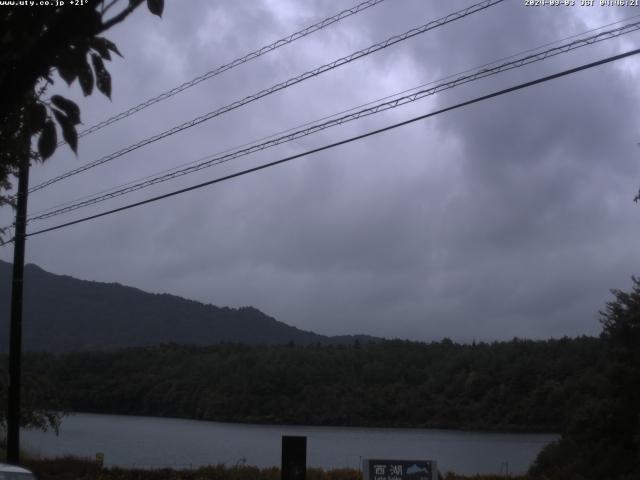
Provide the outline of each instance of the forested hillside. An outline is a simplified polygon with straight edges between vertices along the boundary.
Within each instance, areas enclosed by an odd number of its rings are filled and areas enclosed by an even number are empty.
[[[293,341],[300,344],[319,343],[352,343],[355,339],[374,340],[371,336],[344,336],[330,337],[298,329],[277,320],[252,307],[234,308],[222,308],[166,294],[154,294],[118,284],[87,281],[47,272],[32,263],[25,267],[25,288],[23,332],[24,349],[28,351],[61,352],[88,350],[107,350],[133,346],[154,345],[171,342],[204,345],[216,344],[222,341],[255,344],[283,344]],[[11,265],[0,260],[0,352],[6,352],[8,347]]]
[[[491,344],[457,345],[447,340],[430,344],[390,341],[376,344],[344,346],[253,346],[226,344],[208,347],[192,347],[173,345],[128,349],[116,352],[92,352],[58,355],[28,355],[24,361],[32,385],[54,384],[68,410],[76,411],[180,417],[222,421],[333,425],[381,425],[487,429],[516,429],[558,431],[575,406],[589,396],[597,396],[602,385],[600,364],[601,340],[582,336],[576,339],[501,342]]]

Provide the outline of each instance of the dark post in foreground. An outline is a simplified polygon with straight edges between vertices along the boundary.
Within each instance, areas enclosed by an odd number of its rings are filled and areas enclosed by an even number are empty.
[[[9,358],[9,377],[7,419],[7,462],[11,464],[20,464],[20,401],[21,379],[22,320],[23,280],[25,249],[26,219],[29,172],[29,161],[27,157],[20,166],[19,172],[14,243],[14,254],[11,299],[11,312]]]
[[[281,480],[305,480],[306,474],[306,436],[282,436],[282,443],[281,478]]]

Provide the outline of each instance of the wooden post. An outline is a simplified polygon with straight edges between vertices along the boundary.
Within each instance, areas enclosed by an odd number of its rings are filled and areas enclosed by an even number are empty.
[[[306,436],[282,436],[282,443],[281,478],[281,480],[305,480],[306,476]]]

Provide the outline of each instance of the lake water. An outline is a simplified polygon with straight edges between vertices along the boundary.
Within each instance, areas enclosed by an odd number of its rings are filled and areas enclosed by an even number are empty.
[[[522,473],[527,469],[539,451],[558,436],[551,434],[493,433],[422,429],[369,428],[250,425],[145,417],[85,414],[76,414],[63,419],[59,435],[32,431],[22,431],[22,442],[27,451],[47,457],[69,454],[94,458],[97,452],[103,452],[106,466],[157,468],[168,466],[185,467],[223,463],[230,466],[240,463],[262,467],[279,466],[281,453],[281,436],[286,435],[307,435],[307,464],[311,467],[334,468],[360,468],[361,458],[425,459],[436,460],[441,471],[451,470],[461,474],[498,473],[508,464],[509,472]]]

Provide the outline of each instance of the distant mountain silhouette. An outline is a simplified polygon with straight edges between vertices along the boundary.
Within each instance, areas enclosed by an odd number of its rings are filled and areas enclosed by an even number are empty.
[[[33,264],[27,264],[25,268],[23,343],[25,351],[63,352],[89,350],[106,350],[134,346],[154,345],[173,342],[178,344],[207,345],[225,342],[252,344],[284,344],[292,342],[296,344],[351,344],[356,341],[365,342],[378,340],[373,337],[359,335],[330,337],[298,329],[277,320],[252,307],[222,308],[167,294],[153,294],[115,283],[104,283],[81,280],[72,277],[52,274]],[[10,290],[12,264],[0,260],[0,352],[8,351]]]

